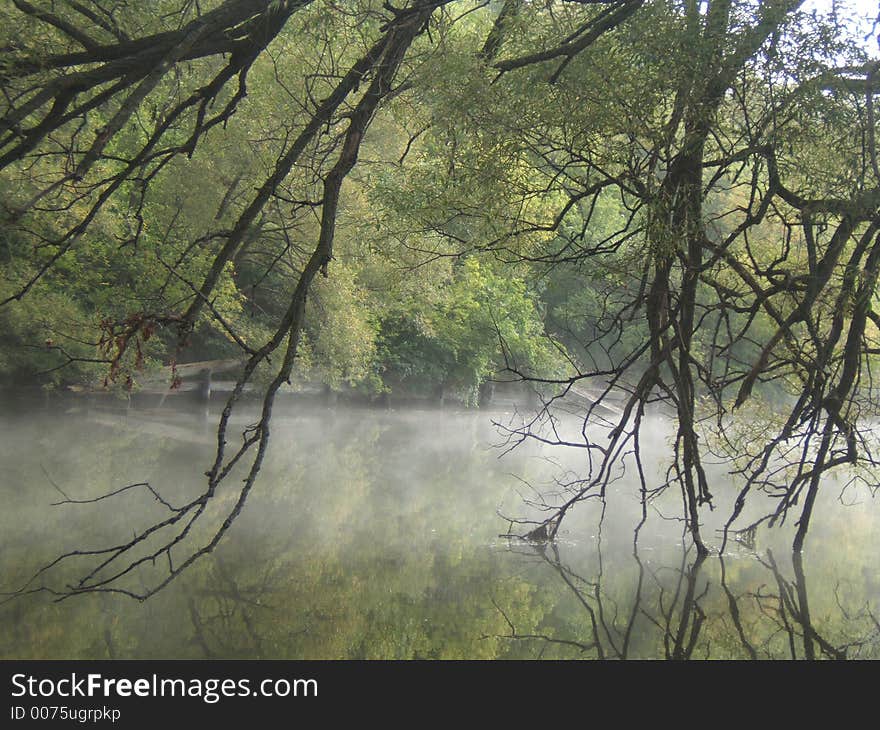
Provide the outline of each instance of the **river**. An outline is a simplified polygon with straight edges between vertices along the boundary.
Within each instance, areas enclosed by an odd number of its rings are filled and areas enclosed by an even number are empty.
[[[706,659],[880,658],[880,575],[874,550],[880,527],[870,495],[846,493],[829,484],[801,560],[790,552],[791,528],[760,532],[754,546],[729,541],[724,555],[698,560],[676,517],[677,497],[657,504],[634,540],[640,512],[637,487],[624,474],[603,503],[583,502],[565,522],[555,543],[542,546],[498,536],[509,528],[503,516],[528,515],[532,487],[544,490],[562,470],[578,470],[582,455],[529,444],[501,457],[499,433],[490,421],[506,415],[471,412],[344,410],[276,413],[267,461],[247,504],[216,548],[146,602],[111,593],[79,595],[60,601],[45,590],[7,598],[0,606],[0,658],[107,658],[457,659],[546,658]],[[213,421],[194,414],[90,414],[73,409],[66,413],[33,412],[0,420],[2,590],[63,586],[75,577],[85,557],[74,556],[31,580],[37,571],[62,553],[116,545],[161,516],[163,507],[145,488],[133,488],[107,500],[88,501],[126,485],[146,481],[171,503],[201,491],[213,451]],[[168,567],[152,565],[129,576],[133,588],[153,581]],[[647,459],[661,469],[666,442],[658,437]],[[231,504],[237,487],[230,483],[216,494],[217,505]],[[714,543],[720,517],[710,512],[704,532]],[[723,471],[716,471],[714,491],[724,497]]]

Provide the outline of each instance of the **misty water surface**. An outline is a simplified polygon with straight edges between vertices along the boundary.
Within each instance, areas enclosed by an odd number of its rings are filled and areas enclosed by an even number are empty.
[[[634,546],[633,531],[640,514],[637,488],[628,475],[616,482],[606,505],[588,501],[572,514],[554,545],[538,546],[499,537],[509,526],[499,514],[527,515],[528,484],[548,486],[561,469],[581,469],[580,455],[530,445],[499,460],[499,435],[489,421],[504,414],[353,410],[319,411],[296,416],[281,409],[274,422],[270,457],[245,509],[217,550],[144,604],[119,595],[86,595],[55,603],[46,592],[17,598],[0,606],[3,623],[0,656],[7,658],[376,658],[872,658],[880,656],[880,570],[876,565],[877,510],[868,495],[847,494],[845,507],[830,484],[801,562],[790,553],[791,530],[760,532],[754,548],[731,542],[724,556],[699,561],[682,533],[676,494],[656,505]],[[154,520],[162,507],[140,489],[100,503],[51,505],[65,498],[88,499],[133,482],[148,481],[174,502],[199,492],[213,452],[213,421],[184,414],[156,416],[75,413],[8,416],[2,423],[2,524],[0,562],[4,590],[15,589],[61,552],[106,546]],[[645,459],[660,473],[663,467],[666,426],[657,420]],[[713,488],[722,506],[707,518],[707,538],[724,519],[724,470],[718,467]],[[76,564],[46,575],[45,584],[63,585]],[[216,498],[231,501],[232,479]]]

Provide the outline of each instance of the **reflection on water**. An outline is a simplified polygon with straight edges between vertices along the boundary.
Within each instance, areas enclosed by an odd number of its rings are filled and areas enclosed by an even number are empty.
[[[86,595],[55,603],[47,592],[20,597],[0,606],[6,629],[0,642],[2,658],[694,658],[880,658],[880,575],[872,554],[878,527],[870,503],[843,508],[830,492],[826,519],[817,521],[802,561],[781,548],[791,539],[785,532],[773,544],[759,534],[754,550],[735,544],[723,555],[699,560],[682,535],[682,526],[661,503],[633,541],[641,509],[622,479],[606,505],[586,503],[570,518],[554,545],[535,545],[498,538],[508,525],[496,513],[522,510],[522,477],[533,484],[552,479],[556,467],[542,457],[561,455],[520,450],[499,461],[495,433],[484,414],[340,412],[276,418],[270,457],[244,511],[218,549],[145,604],[112,594]],[[70,414],[62,416],[8,419],[0,425],[3,463],[0,565],[4,590],[21,586],[41,567],[63,551],[107,546],[157,517],[163,506],[143,490],[132,490],[104,503],[51,505],[65,499],[86,500],[133,482],[148,481],[175,503],[197,493],[212,450],[211,425],[181,415],[163,420]],[[37,582],[51,587],[72,579],[75,563],[44,574]],[[662,461],[663,441],[657,440],[657,462]],[[152,575],[143,572],[131,580],[149,581]],[[166,566],[147,567],[158,575]]]

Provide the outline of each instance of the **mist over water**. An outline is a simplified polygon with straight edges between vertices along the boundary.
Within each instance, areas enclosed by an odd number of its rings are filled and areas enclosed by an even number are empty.
[[[725,554],[698,561],[681,521],[681,496],[671,490],[651,504],[636,542],[634,532],[642,517],[639,487],[630,463],[609,489],[605,503],[589,499],[568,515],[555,543],[545,546],[499,537],[510,527],[504,516],[535,519],[541,513],[526,503],[586,470],[586,453],[528,443],[501,457],[502,434],[490,423],[510,416],[481,412],[338,410],[292,411],[280,406],[273,420],[270,452],[247,504],[217,548],[146,603],[115,594],[84,595],[57,602],[44,591],[0,604],[4,624],[0,653],[5,658],[778,658],[880,656],[880,581],[871,549],[879,535],[876,508],[868,495],[850,494],[851,507],[839,503],[840,485],[827,485],[801,562],[790,554],[792,525],[759,533],[754,547],[729,542]],[[116,545],[163,516],[163,507],[146,489],[133,489],[107,500],[76,505],[132,483],[148,482],[169,502],[180,505],[204,489],[204,472],[213,459],[215,419],[198,414],[78,413],[10,415],[0,422],[2,458],[0,533],[2,590],[15,590],[61,553]],[[650,479],[661,479],[669,459],[669,424],[658,417],[646,431],[642,458]],[[704,535],[715,549],[734,494],[721,464],[711,474],[718,509],[705,513]],[[30,584],[62,587],[81,575],[83,558],[72,557]],[[237,479],[228,479],[209,515],[215,528],[235,498]],[[150,564],[128,577],[133,590],[158,580],[168,566]],[[244,415],[229,436],[232,443],[249,419]],[[188,549],[182,544],[173,559],[182,561]]]

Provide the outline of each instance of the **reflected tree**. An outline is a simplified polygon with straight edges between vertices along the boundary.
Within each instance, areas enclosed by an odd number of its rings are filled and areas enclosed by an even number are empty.
[[[554,600],[561,603],[570,598],[567,609],[584,617],[580,630],[572,620],[560,625],[547,614],[537,626],[516,625],[497,599],[492,601],[510,629],[502,638],[534,648],[535,655],[570,658],[619,659],[664,658],[671,661],[697,659],[844,659],[876,656],[880,634],[871,606],[837,596],[836,603],[825,608],[820,628],[811,617],[809,596],[817,597],[817,591],[809,592],[801,552],[793,552],[790,573],[782,568],[769,550],[764,558],[755,554],[727,555],[714,561],[682,544],[676,568],[673,551],[647,563],[643,554],[659,557],[652,547],[637,539],[629,564],[617,557],[610,568],[603,563],[601,535],[595,547],[595,565],[586,572],[573,570],[558,543],[540,545],[512,542],[511,551],[529,564],[540,565],[558,587]],[[830,594],[820,596],[827,605]]]
[[[688,550],[683,551],[681,568],[671,586],[666,580],[646,567],[636,551],[632,557],[637,566],[637,573],[632,590],[627,590],[627,601],[621,606],[606,589],[609,582],[613,585],[621,579],[617,576],[605,576],[600,565],[598,574],[592,580],[580,575],[563,562],[556,545],[532,548],[532,557],[536,556],[557,575],[587,617],[587,625],[591,628],[589,641],[565,638],[556,634],[519,632],[501,607],[495,604],[504,617],[511,631],[503,637],[509,640],[537,642],[541,644],[576,648],[580,655],[601,660],[613,659],[622,660],[640,658],[640,653],[649,650],[645,645],[645,633],[662,644],[662,655],[669,660],[685,660],[693,658],[706,617],[700,603],[709,590],[708,582],[697,590],[700,570],[707,556],[699,555],[688,565]],[[644,584],[647,579],[653,582],[658,592],[653,596]],[[545,645],[537,655],[542,657],[546,649]],[[655,628],[653,632],[647,629],[648,623]]]
[[[785,580],[771,551],[768,551],[766,559],[761,562],[771,573],[777,588],[776,594],[762,592],[755,594],[754,598],[763,612],[778,626],[780,633],[784,636],[791,659],[808,659],[827,658],[837,660],[847,659],[848,649],[863,646],[868,640],[847,642],[839,646],[835,646],[817,631],[811,619],[806,580],[803,565],[803,559],[799,552],[795,552],[792,559],[794,580]]]

